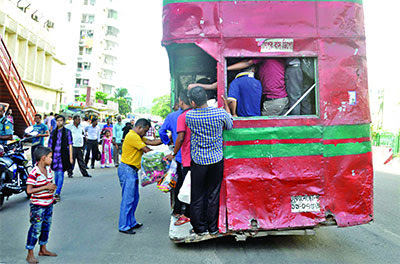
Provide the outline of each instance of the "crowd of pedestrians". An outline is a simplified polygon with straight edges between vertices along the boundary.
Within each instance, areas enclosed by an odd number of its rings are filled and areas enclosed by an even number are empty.
[[[73,116],[68,125],[64,116],[51,114],[42,122],[42,115],[36,114],[34,129],[39,133],[32,143],[32,156],[33,168],[27,180],[27,193],[31,194],[30,217],[31,225],[28,234],[26,247],[28,254],[26,259],[30,263],[39,263],[32,252],[38,240],[40,247],[39,256],[58,256],[46,248],[50,230],[54,202],[60,202],[65,172],[72,178],[76,162],[83,177],[90,177],[88,165],[93,169],[96,161],[101,161],[101,167],[110,167],[113,161],[118,170],[118,176],[122,192],[118,229],[121,233],[133,234],[144,225],[136,220],[135,213],[139,200],[139,185],[138,172],[141,166],[142,154],[153,150],[148,146],[174,145],[172,153],[165,158],[170,160],[175,159],[177,163],[177,185],[172,192],[173,215],[177,218],[174,224],[178,226],[190,222],[193,227],[189,235],[198,236],[218,234],[218,221],[220,189],[223,177],[223,143],[222,134],[224,129],[232,129],[233,124],[231,112],[227,100],[223,97],[224,109],[207,106],[207,94],[204,88],[198,86],[188,90],[182,90],[179,95],[179,109],[168,115],[159,132],[161,138],[155,138],[154,132],[151,132],[153,140],[146,136],[152,126],[150,120],[141,118],[124,126],[121,117],[117,117],[115,125],[110,118],[101,129],[96,118],[82,121],[80,116]],[[177,197],[187,175],[191,176],[191,205],[179,201]],[[48,147],[45,147],[44,137],[48,137]],[[0,114],[5,110],[0,107]]]

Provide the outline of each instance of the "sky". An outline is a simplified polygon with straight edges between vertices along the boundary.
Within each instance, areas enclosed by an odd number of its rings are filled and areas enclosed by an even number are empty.
[[[170,93],[170,81],[168,57],[165,48],[161,47],[162,31],[162,0],[138,1],[112,0],[120,5],[119,12],[120,27],[118,68],[116,78],[119,86],[128,88],[133,97],[138,96],[146,97],[149,105],[153,98]],[[395,122],[400,114],[400,82],[398,81],[400,56],[399,47],[400,40],[399,27],[399,20],[400,0],[363,0],[367,49],[368,73],[368,80],[371,98],[370,102],[372,111],[376,112],[377,107],[376,90],[385,89],[385,110],[384,123],[388,130],[395,132],[400,130],[400,122]],[[39,0],[43,7],[55,11],[54,0]]]
[[[140,1],[123,1],[119,0],[121,5],[120,10],[119,17],[121,25],[120,28],[120,37],[119,41],[120,55],[118,59],[118,66],[117,79],[120,83],[120,85],[129,89],[133,95],[138,94],[146,94],[149,102],[153,98],[158,97],[170,93],[170,86],[169,63],[166,50],[161,46],[162,32],[162,0]]]
[[[365,25],[366,31],[367,55],[368,77],[368,81],[370,92],[370,105],[372,112],[376,112],[378,107],[378,103],[376,99],[376,92],[380,89],[384,89],[385,102],[384,117],[384,129],[397,134],[400,130],[400,124],[399,120],[400,112],[400,93],[399,70],[400,54],[398,51],[400,40],[399,28],[400,24],[399,19],[400,1],[396,0],[364,0]]]
[[[120,10],[121,29],[120,38],[120,50],[118,78],[122,86],[129,88],[133,96],[137,93],[144,93],[151,97],[156,97],[170,93],[168,57],[165,49],[161,46],[162,30],[162,0],[140,1],[120,1],[123,6]],[[366,32],[369,88],[372,96],[378,89],[385,88],[385,123],[390,131],[398,131],[400,127],[394,120],[395,116],[400,116],[400,82],[398,82],[398,62],[400,62],[400,53],[396,51],[400,41],[399,27],[400,24],[398,20],[400,7],[400,0],[363,0]],[[371,108],[375,111],[377,103],[373,96],[370,102]]]

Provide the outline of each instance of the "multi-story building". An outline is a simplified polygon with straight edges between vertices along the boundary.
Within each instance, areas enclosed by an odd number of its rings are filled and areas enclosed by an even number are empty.
[[[53,111],[58,111],[63,101],[62,97],[65,92],[65,81],[68,76],[64,75],[65,67],[65,61],[56,48],[56,32],[62,28],[57,28],[57,23],[43,10],[32,1],[4,0],[0,0],[0,33],[23,81],[32,100],[37,112],[46,113]],[[59,8],[63,8],[60,4]]]
[[[75,38],[74,51],[75,60],[72,64],[75,66],[75,70],[73,96],[75,99],[81,95],[86,93],[88,86],[92,88],[92,96],[97,91],[104,92],[113,96],[116,86],[115,79],[117,55],[115,50],[118,46],[118,36],[119,32],[118,25],[118,13],[116,0],[75,0],[70,2],[69,10],[67,8],[67,15],[70,21],[72,27],[76,29],[73,36]]]

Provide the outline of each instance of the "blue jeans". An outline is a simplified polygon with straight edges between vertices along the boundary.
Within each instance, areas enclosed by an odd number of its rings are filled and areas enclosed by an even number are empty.
[[[50,228],[52,220],[53,208],[53,204],[46,206],[42,206],[38,205],[30,204],[30,221],[31,225],[28,234],[27,240],[26,249],[33,250],[39,238],[39,245],[43,245],[47,244],[49,235]]]
[[[64,172],[62,171],[54,171],[55,181],[56,186],[57,184],[57,189],[55,193],[55,194],[60,195],[64,180]]]
[[[134,227],[137,223],[135,217],[135,213],[139,200],[139,195],[138,176],[137,172],[133,168],[126,164],[121,162],[118,168],[118,175],[121,187],[122,187],[122,197],[120,209],[119,224],[119,230],[126,231]]]

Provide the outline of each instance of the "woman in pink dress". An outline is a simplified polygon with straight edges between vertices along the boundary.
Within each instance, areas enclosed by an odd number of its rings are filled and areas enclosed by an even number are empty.
[[[108,130],[106,130],[103,139],[102,147],[102,151],[101,168],[105,168],[103,167],[109,168],[112,162],[112,141],[111,132]]]

